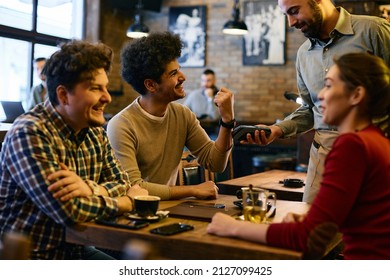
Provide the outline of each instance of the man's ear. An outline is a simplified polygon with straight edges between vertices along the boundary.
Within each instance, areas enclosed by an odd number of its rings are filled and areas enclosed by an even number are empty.
[[[56,89],[57,99],[58,97],[58,102],[62,105],[67,105],[68,103],[68,92],[66,88],[62,85],[59,85]]]
[[[350,98],[351,102],[351,104],[355,106],[356,105],[361,104],[365,98],[366,94],[366,91],[364,87],[360,86],[358,86],[353,92]]]
[[[144,81],[144,85],[149,92],[154,93],[156,90],[157,83],[153,80],[151,79],[147,79],[145,80]]]

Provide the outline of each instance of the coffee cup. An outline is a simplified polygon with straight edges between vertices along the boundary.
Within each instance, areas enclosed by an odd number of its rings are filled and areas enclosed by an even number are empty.
[[[141,217],[155,216],[159,206],[160,197],[156,196],[147,195],[143,195],[141,196],[135,196],[134,199],[134,208],[136,213]]]
[[[259,188],[253,187],[243,187],[242,190],[243,211],[244,219],[251,222],[256,223],[266,223],[269,218],[273,215],[276,210],[276,194],[267,190]]]

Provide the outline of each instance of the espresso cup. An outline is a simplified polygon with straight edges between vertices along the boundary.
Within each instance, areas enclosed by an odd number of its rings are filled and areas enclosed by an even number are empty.
[[[159,206],[160,197],[156,196],[145,195],[141,196],[135,196],[134,199],[134,208],[136,213],[141,217],[155,216]]]
[[[266,223],[269,218],[274,214],[276,207],[276,194],[267,190],[259,188],[253,187],[243,187],[242,190],[243,211],[244,219],[251,222],[256,223]]]

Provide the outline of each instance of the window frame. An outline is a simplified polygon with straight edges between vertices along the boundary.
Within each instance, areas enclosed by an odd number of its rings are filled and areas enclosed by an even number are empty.
[[[26,30],[0,24],[0,37],[19,40],[31,43],[30,51],[28,55],[29,59],[29,74],[28,72],[29,80],[29,86],[32,87],[33,85],[33,62],[35,50],[35,45],[38,44],[52,46],[57,46],[63,42],[71,40],[70,38],[66,38],[45,34],[37,32],[37,20],[38,16],[37,9],[39,0],[32,0],[32,26],[31,30]],[[86,15],[87,13],[86,0],[82,0],[84,9],[83,8],[82,31],[82,39],[86,38],[85,37],[86,31]]]

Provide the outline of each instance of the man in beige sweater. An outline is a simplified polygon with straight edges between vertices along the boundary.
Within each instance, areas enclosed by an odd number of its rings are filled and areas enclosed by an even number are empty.
[[[162,33],[153,33],[146,37],[132,41],[124,47],[121,54],[122,70],[122,77],[127,82],[141,95],[128,106],[116,115],[109,121],[107,129],[109,138],[117,156],[128,174],[132,184],[137,184],[148,190],[150,194],[159,196],[164,200],[188,197],[195,197],[199,199],[211,199],[216,198],[218,189],[212,180],[198,185],[184,186],[176,186],[176,181],[182,154],[185,147],[197,157],[199,163],[209,170],[215,172],[221,172],[225,169],[232,146],[231,132],[235,124],[233,107],[234,103],[233,95],[227,88],[221,88],[214,101],[218,107],[221,118],[221,128],[215,142],[211,140],[200,124],[195,115],[185,106],[174,101],[185,97],[184,86],[185,76],[181,71],[178,61],[183,45],[179,37],[168,32]]]

